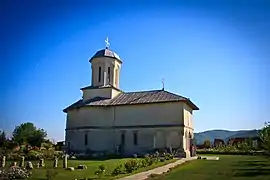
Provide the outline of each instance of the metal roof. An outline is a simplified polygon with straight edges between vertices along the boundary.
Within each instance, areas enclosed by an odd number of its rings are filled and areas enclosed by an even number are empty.
[[[106,57],[112,58],[116,59],[122,63],[122,62],[118,54],[111,50],[111,49],[106,48],[101,50],[100,50],[96,52],[92,58],[91,57],[90,61],[95,58]]]
[[[71,109],[75,108],[79,108],[85,106],[113,106],[122,105],[143,104],[155,103],[168,102],[172,102],[183,101],[187,103],[193,110],[199,110],[199,108],[187,98],[184,97],[164,90],[152,90],[154,91],[149,91],[129,92],[123,92],[119,94],[115,97],[111,99],[110,98],[98,97],[93,98],[86,101],[80,100],[63,110],[65,112],[66,112]]]

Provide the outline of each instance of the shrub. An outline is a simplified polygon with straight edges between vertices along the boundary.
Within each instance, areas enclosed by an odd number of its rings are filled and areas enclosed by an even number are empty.
[[[21,168],[16,166],[12,166],[14,167],[11,167],[7,170],[1,170],[0,172],[0,176],[4,179],[26,179],[30,177],[31,173],[26,170],[25,168]]]
[[[135,170],[139,168],[139,165],[137,161],[135,160],[130,160],[126,162],[124,166],[125,166],[126,172],[130,173]]]
[[[262,151],[263,152],[257,151],[259,152],[253,151],[243,151],[239,150],[231,151],[222,151],[214,149],[211,149],[207,150],[197,150],[197,153],[202,154],[219,154],[234,155],[263,155],[266,153]]]
[[[112,175],[115,176],[120,175],[118,174],[123,174],[124,172],[123,171],[123,167],[124,166],[120,165],[118,166],[112,171]]]
[[[53,159],[55,154],[54,155],[54,150],[45,150],[47,149],[41,151],[42,153],[42,158],[47,159]]]
[[[34,150],[33,148],[30,150],[26,152],[28,153],[22,152],[9,152],[5,153],[6,159],[10,161],[19,161],[22,155],[23,156],[26,158],[24,159],[30,161],[35,160],[39,160],[40,158],[47,159],[54,159],[55,155],[59,158],[62,156],[63,152],[59,151],[49,150]]]
[[[155,157],[159,157],[159,152],[157,150],[155,153]]]
[[[98,169],[95,173],[96,175],[101,176],[105,174],[106,169],[104,165],[100,165],[98,168]]]
[[[144,157],[145,158],[149,158],[151,156],[149,154],[145,154]]]
[[[264,126],[259,132],[259,136],[262,143],[262,147],[266,152],[269,156],[270,154],[270,122],[266,122]]]
[[[166,159],[164,158],[160,158],[160,162],[165,162]]]
[[[63,157],[64,154],[63,151],[54,151],[54,157],[55,155],[58,159],[59,158]]]
[[[6,156],[6,160],[9,161],[16,161],[20,160],[20,158],[19,154],[15,153],[8,152],[5,152],[1,153],[1,156]]]
[[[146,159],[142,159],[141,162],[141,167],[143,168],[148,166],[148,163]]]
[[[60,159],[61,157],[62,159],[63,153],[62,151],[46,150],[34,151],[36,150],[30,150],[32,151],[28,151],[30,152],[26,154],[26,159],[29,160],[39,160],[41,158],[51,160],[55,158],[55,156]]]
[[[166,153],[165,155],[165,159],[168,160],[173,159],[173,155],[169,153]]]
[[[153,157],[152,159],[150,155],[149,157],[144,158],[144,159],[149,167],[150,166],[155,162],[155,159]]]
[[[26,159],[29,160],[39,160],[43,155],[43,153],[39,151],[33,150],[29,151],[26,155]]]

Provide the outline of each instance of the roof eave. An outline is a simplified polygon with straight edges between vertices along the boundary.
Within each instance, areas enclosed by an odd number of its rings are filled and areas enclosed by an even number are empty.
[[[103,56],[103,57],[115,59],[117,61],[121,64],[122,64],[122,61],[119,59],[115,57],[107,56]],[[91,63],[93,59],[99,58],[103,58],[101,57],[96,57],[92,56],[94,57],[90,58],[89,62]]]
[[[189,106],[194,110],[199,110],[199,108],[189,99],[186,100],[186,101]]]
[[[93,89],[97,89],[110,88],[114,89],[120,92],[124,92],[123,91],[111,85],[112,86],[89,86],[81,88],[79,89],[82,90]]]

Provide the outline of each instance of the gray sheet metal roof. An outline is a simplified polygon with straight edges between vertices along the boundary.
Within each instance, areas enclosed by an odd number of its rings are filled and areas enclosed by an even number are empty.
[[[120,59],[119,55],[110,49],[106,48],[107,49],[104,49],[97,51],[94,55],[90,60],[91,63],[92,59],[102,57],[107,57],[116,59],[122,63],[121,59]]]
[[[97,97],[84,101],[81,99],[65,109],[62,111],[66,112],[71,109],[75,108],[79,108],[85,106],[113,106],[122,105],[143,104],[156,103],[167,102],[171,102],[184,101],[194,110],[199,110],[199,108],[187,98],[164,90],[152,90],[154,91],[149,91],[129,92],[124,92],[119,94],[115,97],[112,99],[105,98],[101,97]]]

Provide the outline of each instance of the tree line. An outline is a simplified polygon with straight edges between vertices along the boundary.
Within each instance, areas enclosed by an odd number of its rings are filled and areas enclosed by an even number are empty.
[[[267,122],[258,132],[258,136],[261,142],[260,144],[262,149],[266,150],[266,151],[270,156],[270,122]],[[252,142],[250,138],[248,138],[247,137],[246,142],[242,143],[242,144],[240,143],[241,148],[244,148],[241,146],[245,145],[249,145],[245,148],[250,148],[252,146]],[[211,141],[207,139],[208,140],[205,140],[202,146],[203,146],[203,147],[208,149],[212,147],[211,145]]]
[[[47,138],[47,132],[43,129],[37,128],[34,124],[30,122],[25,122],[27,123],[23,123],[15,127],[12,134],[12,137],[8,138],[5,132],[0,130],[0,147],[7,149],[11,149],[17,146],[24,145],[26,145],[34,147],[41,147],[42,143],[48,143],[49,141]]]
[[[265,125],[259,132],[259,136],[262,142],[262,145],[265,150],[267,150],[267,151],[270,156],[270,122],[266,122],[268,123],[265,123]]]

